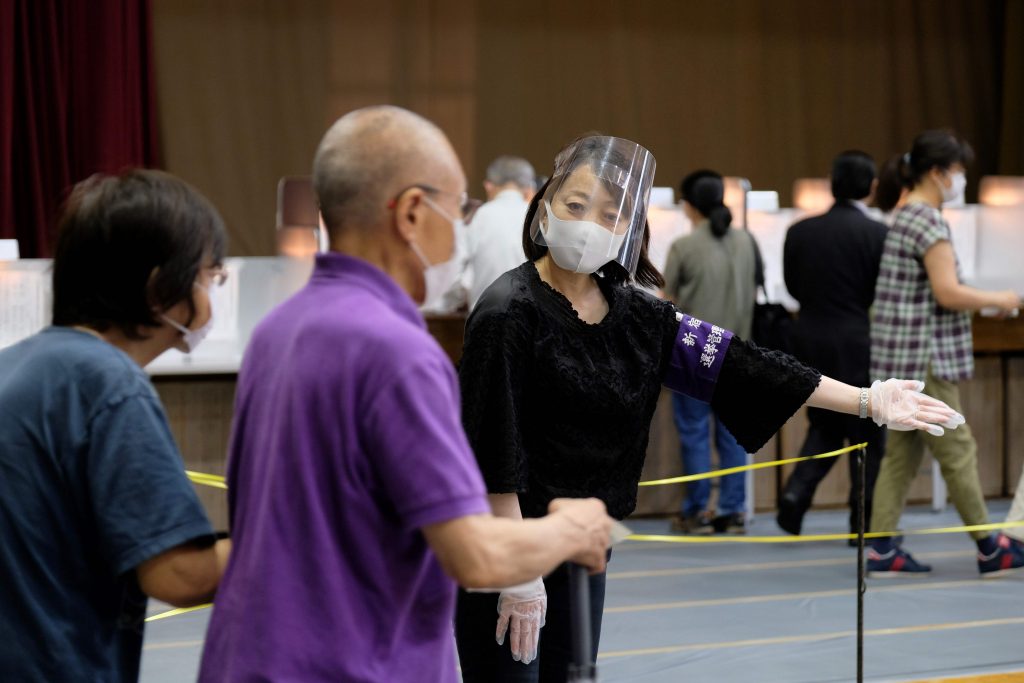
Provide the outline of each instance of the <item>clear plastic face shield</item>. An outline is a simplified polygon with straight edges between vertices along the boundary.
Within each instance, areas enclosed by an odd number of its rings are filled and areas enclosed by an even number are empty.
[[[556,157],[552,178],[541,199],[530,227],[530,235],[537,244],[547,247],[552,258],[559,267],[579,273],[593,273],[611,261],[617,262],[633,276],[639,259],[656,162],[649,151],[636,143],[620,138],[595,136],[579,139]]]

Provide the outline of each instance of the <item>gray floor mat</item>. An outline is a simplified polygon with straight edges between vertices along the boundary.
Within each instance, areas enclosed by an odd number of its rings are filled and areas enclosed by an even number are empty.
[[[738,683],[826,683],[855,680],[856,551],[842,543],[684,545],[629,542],[617,548],[610,563],[599,672],[601,682],[660,683],[693,682]],[[955,675],[1024,670],[1024,576],[982,581],[977,573],[974,545],[965,534],[908,537],[904,545],[917,557],[934,565],[932,575],[922,580],[870,580],[865,603],[866,680],[898,682]],[[209,612],[200,611],[148,624],[141,680],[145,683],[194,681]],[[903,515],[903,528],[956,527],[960,520],[952,508],[938,515],[919,507]],[[844,532],[846,511],[811,513],[805,522],[805,534]],[[630,525],[636,533],[668,533],[666,520],[631,520]],[[750,528],[751,535],[778,535],[772,516],[765,513]],[[1004,501],[990,504],[992,520],[1002,520],[1008,506]],[[166,609],[153,603],[151,613]]]

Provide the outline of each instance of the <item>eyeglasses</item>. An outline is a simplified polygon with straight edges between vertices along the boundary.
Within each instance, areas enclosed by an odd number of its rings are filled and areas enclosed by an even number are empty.
[[[460,216],[465,219],[473,208],[467,192],[456,193],[444,191],[430,185],[424,184],[413,184],[404,188],[399,192],[395,196],[388,204],[389,208],[394,208],[399,198],[410,189],[417,188],[434,195],[445,195],[457,197]]]
[[[211,286],[222,286],[228,278],[229,272],[222,266],[215,266],[210,268],[210,282]]]

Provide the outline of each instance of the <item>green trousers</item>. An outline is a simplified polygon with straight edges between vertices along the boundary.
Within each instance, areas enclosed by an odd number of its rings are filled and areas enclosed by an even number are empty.
[[[988,524],[988,515],[977,470],[977,445],[968,425],[964,424],[955,430],[947,430],[943,436],[936,437],[922,431],[888,431],[886,446],[874,492],[873,508],[870,526],[870,531],[887,531],[897,529],[910,487],[919,470],[926,446],[939,465],[950,497],[965,525]],[[956,383],[935,377],[929,368],[924,393],[945,402],[955,410],[962,413],[959,392]],[[989,532],[978,531],[970,533],[976,540],[988,536]]]

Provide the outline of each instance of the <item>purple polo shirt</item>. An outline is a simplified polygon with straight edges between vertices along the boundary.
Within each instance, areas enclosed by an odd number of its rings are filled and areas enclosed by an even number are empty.
[[[489,511],[484,485],[461,425],[457,380],[449,359],[429,334],[413,301],[387,275],[364,261],[334,253],[319,256],[308,286],[273,311],[255,330],[240,370],[228,468],[228,498],[234,551],[216,599],[203,653],[200,681],[377,681],[390,683],[458,680],[452,632],[455,590],[419,530],[426,525]]]

